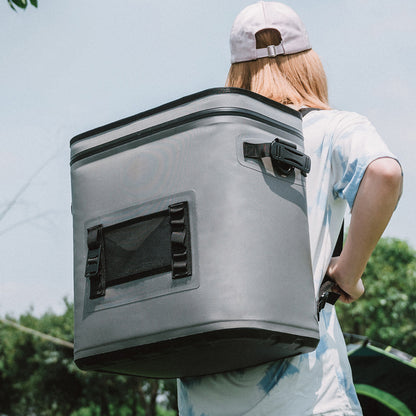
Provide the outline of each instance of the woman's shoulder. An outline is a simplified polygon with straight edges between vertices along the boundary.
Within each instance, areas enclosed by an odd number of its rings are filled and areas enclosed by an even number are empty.
[[[352,111],[336,109],[323,110],[315,109],[308,109],[305,111],[306,115],[304,117],[305,125],[324,124],[339,132],[354,129],[374,129],[373,125],[369,119],[364,115]]]

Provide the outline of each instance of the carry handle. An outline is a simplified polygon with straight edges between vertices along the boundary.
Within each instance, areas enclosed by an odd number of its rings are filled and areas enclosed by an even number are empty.
[[[297,149],[296,145],[287,141],[277,138],[271,143],[256,143],[243,142],[243,147],[244,157],[258,159],[265,157],[270,157],[280,173],[287,176],[296,168],[300,170],[303,176],[307,176],[310,171],[311,165],[310,157]]]
[[[283,168],[287,165],[286,170],[292,170],[295,168],[299,169],[304,177],[310,172],[311,162],[310,158],[306,155],[297,149],[295,144],[283,141],[277,138],[271,143],[270,151],[272,159],[278,162]]]

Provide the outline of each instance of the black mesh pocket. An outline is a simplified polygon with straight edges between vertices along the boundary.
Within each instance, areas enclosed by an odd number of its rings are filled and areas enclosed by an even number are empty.
[[[91,279],[90,299],[93,299],[105,295],[105,288],[159,273],[172,271],[172,278],[179,278],[192,275],[188,204],[185,202],[170,205],[167,210],[136,218],[107,227],[97,226],[88,229],[88,245],[89,249],[85,276]]]
[[[141,277],[171,270],[170,226],[168,211],[152,216],[141,218],[104,229],[104,241],[106,257],[105,259],[106,271],[106,285],[109,286],[121,283]]]

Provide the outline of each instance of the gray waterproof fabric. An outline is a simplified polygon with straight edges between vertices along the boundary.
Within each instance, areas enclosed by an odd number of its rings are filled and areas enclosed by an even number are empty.
[[[75,335],[75,361],[80,368],[151,377],[169,378],[215,373],[246,367],[314,350],[319,338],[310,255],[304,175],[296,168],[284,172],[268,156],[258,159],[244,156],[244,144],[272,143],[276,137],[303,152],[302,122],[299,114],[291,109],[244,90],[230,89],[211,89],[77,136],[71,142],[71,172],[74,237]]]

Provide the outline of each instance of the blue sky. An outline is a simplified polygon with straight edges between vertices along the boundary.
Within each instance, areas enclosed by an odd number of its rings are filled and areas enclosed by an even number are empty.
[[[35,313],[40,314],[51,308],[59,313],[62,309],[64,295],[72,299],[72,222],[70,210],[69,142],[72,137],[87,130],[151,108],[194,92],[223,85],[229,66],[228,36],[233,21],[238,12],[253,1],[233,0],[184,0],[179,1],[125,0],[118,2],[103,0],[40,1],[38,10],[30,6],[26,11],[13,12],[4,0],[0,4],[1,49],[0,66],[0,133],[2,161],[0,165],[0,316],[9,313],[16,316],[33,306]],[[298,12],[307,26],[313,47],[321,57],[328,76],[331,105],[336,108],[360,112],[369,117],[394,153],[400,158],[405,171],[405,186],[402,200],[385,235],[405,239],[416,249],[414,198],[412,191],[416,186],[414,97],[416,90],[414,71],[416,64],[416,3],[412,0],[367,1],[363,0],[293,0],[285,2]]]

